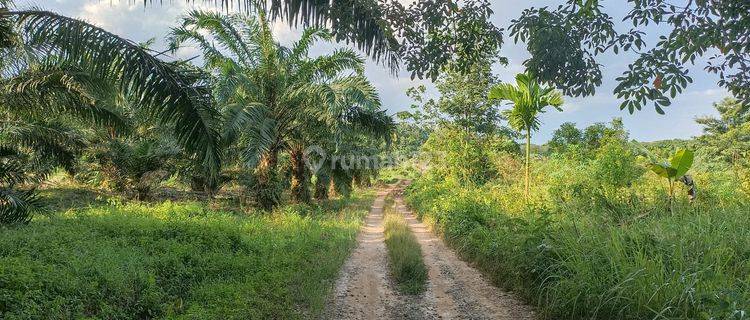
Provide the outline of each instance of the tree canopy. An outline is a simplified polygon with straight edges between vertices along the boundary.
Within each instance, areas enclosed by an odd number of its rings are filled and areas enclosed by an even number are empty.
[[[648,1],[628,0],[629,11],[624,20],[634,26],[626,32],[617,32],[613,19],[599,0],[570,0],[565,4],[553,9],[546,7],[525,9],[519,18],[512,21],[509,34],[516,40],[525,42],[531,55],[524,63],[528,70],[538,75],[540,80],[562,89],[566,95],[581,96],[593,95],[602,82],[600,58],[603,53],[610,52],[615,54],[632,53],[636,58],[617,80],[618,84],[613,93],[622,100],[620,107],[632,113],[651,103],[657,112],[664,114],[663,107],[670,106],[672,98],[683,92],[693,80],[688,69],[699,61],[705,60],[704,71],[719,75],[718,85],[727,89],[746,105],[750,103],[750,3],[745,0],[708,1],[689,1],[677,4],[661,0]],[[657,42],[649,45],[644,39],[648,36],[642,29],[651,24],[658,25],[667,32],[659,37]]]

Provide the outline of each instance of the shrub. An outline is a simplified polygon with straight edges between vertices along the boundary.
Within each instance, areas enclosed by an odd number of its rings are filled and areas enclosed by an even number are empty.
[[[434,131],[422,148],[422,153],[426,155],[430,163],[430,167],[435,173],[444,177],[454,177],[465,183],[480,184],[484,183],[494,177],[495,173],[488,159],[487,147],[484,140],[474,133],[469,132],[456,128],[446,126]]]

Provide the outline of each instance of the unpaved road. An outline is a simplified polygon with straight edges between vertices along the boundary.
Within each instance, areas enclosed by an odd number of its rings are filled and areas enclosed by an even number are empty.
[[[478,271],[459,259],[448,247],[423,224],[416,219],[404,204],[401,195],[401,187],[393,186],[378,193],[363,228],[358,236],[358,246],[343,267],[335,286],[333,296],[324,315],[324,319],[534,319],[533,310],[511,295],[491,285],[485,277]],[[386,246],[384,242],[383,225],[383,213],[384,199],[390,193],[394,194],[396,208],[403,214],[422,247],[425,263],[428,269],[429,280],[425,292],[418,296],[403,295],[396,291],[395,286],[389,275]]]

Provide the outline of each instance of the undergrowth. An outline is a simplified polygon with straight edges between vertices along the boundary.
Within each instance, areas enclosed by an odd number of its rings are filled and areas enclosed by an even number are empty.
[[[319,206],[285,206],[269,215],[242,215],[212,210],[197,202],[149,204],[92,204],[89,209],[72,210],[38,217],[27,226],[0,230],[0,313],[4,319],[137,318],[231,318],[235,319],[304,318],[316,317],[323,308],[328,291],[355,242],[355,236],[372,198],[372,193],[354,195],[350,200],[333,200]]]

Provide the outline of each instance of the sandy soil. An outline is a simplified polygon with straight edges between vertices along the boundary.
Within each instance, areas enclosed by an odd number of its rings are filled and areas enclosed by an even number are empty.
[[[401,187],[394,186],[380,192],[373,205],[363,228],[358,236],[358,246],[343,267],[335,286],[333,296],[324,315],[324,319],[534,319],[533,310],[511,295],[491,285],[485,277],[478,271],[459,259],[448,247],[423,224],[416,219],[405,205],[401,196]],[[418,296],[403,295],[397,292],[388,272],[387,254],[383,234],[383,211],[384,199],[390,193],[394,194],[396,208],[405,215],[406,220],[420,243],[428,269],[429,279],[425,292]]]

